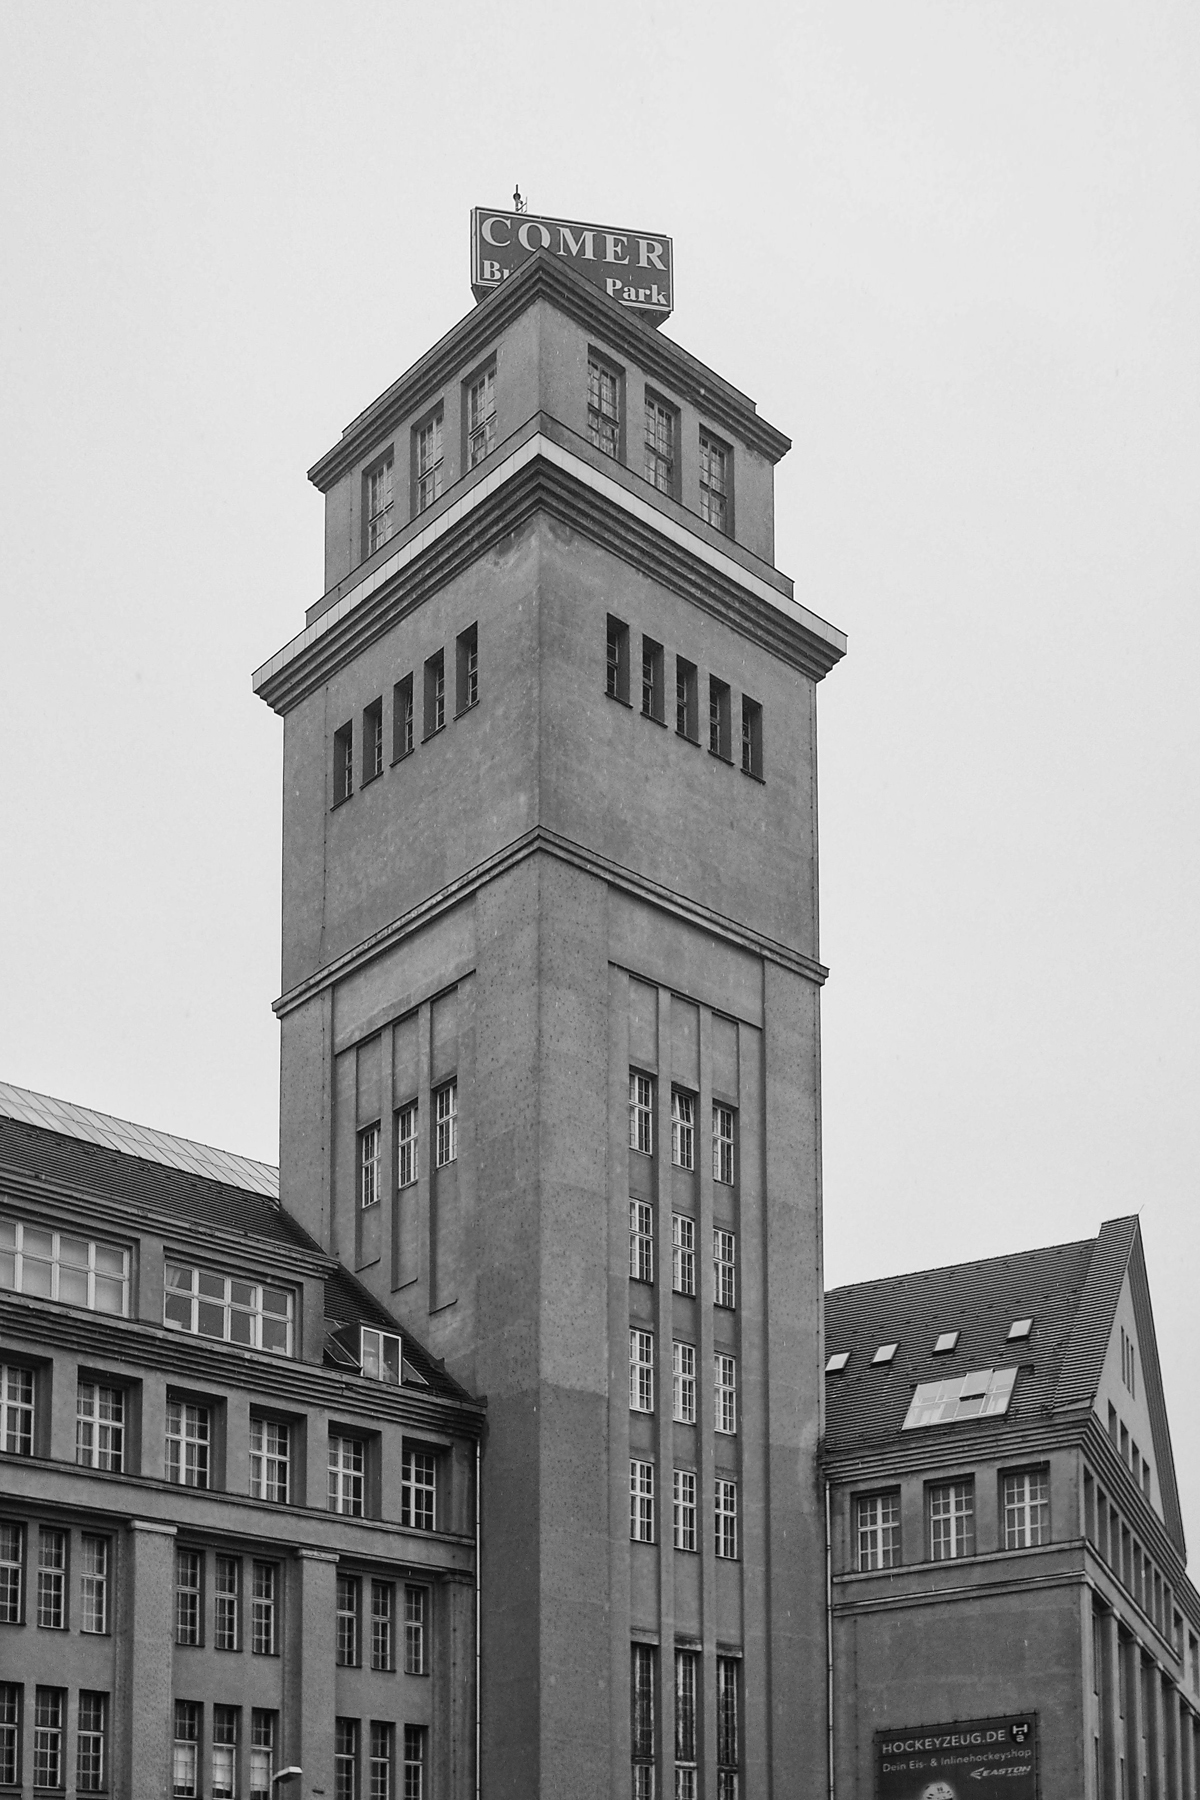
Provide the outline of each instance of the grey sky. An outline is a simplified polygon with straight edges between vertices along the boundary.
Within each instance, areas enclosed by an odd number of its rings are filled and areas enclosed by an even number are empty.
[[[12,4],[0,11],[0,187],[4,643],[0,656],[4,869],[0,898],[0,1077],[272,1160],[276,1154],[279,724],[251,695],[248,672],[292,635],[321,586],[321,504],[303,472],[359,409],[469,308],[467,212],[523,188],[535,210],[664,230],[675,236],[678,306],[667,332],[751,394],[796,443],[778,474],[778,559],[806,603],[850,632],[850,656],[821,689],[827,1253],[833,1282],[1092,1234],[1106,1216],[1141,1212],[1191,1539],[1200,1546],[1200,1427],[1190,1385],[1200,1247],[1198,1118],[1197,553],[1200,18],[1192,6],[913,0],[802,5],[414,6]]]

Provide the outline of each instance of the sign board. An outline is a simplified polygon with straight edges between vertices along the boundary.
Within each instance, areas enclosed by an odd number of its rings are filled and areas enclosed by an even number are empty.
[[[673,271],[672,240],[666,236],[521,213],[475,208],[472,214],[471,281],[478,302],[541,249],[568,262],[581,275],[615,301],[660,323],[673,308]]]
[[[1002,1800],[1037,1800],[1038,1715],[1028,1713],[940,1724],[889,1729],[875,1732],[876,1800]]]

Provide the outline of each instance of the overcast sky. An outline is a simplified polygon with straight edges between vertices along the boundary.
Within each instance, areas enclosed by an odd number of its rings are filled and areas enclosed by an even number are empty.
[[[0,441],[4,622],[0,653],[0,1078],[275,1161],[281,724],[251,693],[249,672],[293,634],[321,588],[322,501],[303,473],[359,410],[468,309],[468,209],[524,191],[533,210],[665,231],[676,240],[677,309],[666,332],[747,392],[795,441],[777,476],[778,560],[805,603],[849,632],[850,653],[820,689],[827,1261],[831,1284],[1093,1234],[1105,1217],[1141,1213],[1190,1534],[1200,1549],[1200,1423],[1191,1380],[1200,1253],[1198,742],[1200,17],[1194,5],[912,0],[774,5],[520,5],[7,4],[0,11]]]

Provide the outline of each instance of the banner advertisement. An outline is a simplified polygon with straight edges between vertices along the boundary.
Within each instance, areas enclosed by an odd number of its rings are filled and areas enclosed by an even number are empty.
[[[660,323],[673,308],[673,268],[672,241],[668,236],[519,213],[475,208],[472,213],[471,279],[474,296],[478,302],[541,249],[563,259],[611,299]]]
[[[938,1724],[891,1728],[875,1732],[876,1800],[1037,1800],[1037,1714],[1031,1713]]]

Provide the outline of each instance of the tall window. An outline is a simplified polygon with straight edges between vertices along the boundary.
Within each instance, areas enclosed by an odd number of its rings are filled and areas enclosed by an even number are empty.
[[[652,1284],[654,1275],[653,1236],[653,1206],[647,1202],[631,1200],[629,1204],[630,1238],[630,1279]]]
[[[714,1358],[715,1429],[719,1434],[734,1435],[737,1430],[737,1384],[736,1357],[719,1351]]]
[[[110,1540],[106,1537],[83,1533],[80,1543],[80,1632],[100,1635],[107,1634],[109,1627],[108,1602],[109,1598]]]
[[[740,1749],[738,1686],[739,1665],[737,1659],[718,1656],[717,1661],[717,1749],[718,1774],[717,1800],[738,1800],[738,1776]]]
[[[207,1406],[169,1398],[167,1405],[166,1452],[166,1479],[175,1484],[207,1489],[210,1484],[210,1410]]]
[[[733,1481],[718,1477],[715,1483],[715,1552],[718,1557],[736,1559],[738,1552],[738,1525],[737,1484]]]
[[[741,767],[744,772],[761,780],[763,768],[762,733],[762,708],[758,703],[743,695],[741,711],[742,736],[741,741]]]
[[[860,1572],[896,1567],[900,1565],[900,1497],[898,1491],[884,1494],[858,1497],[854,1503],[856,1551],[856,1566]]]
[[[676,733],[692,742],[698,741],[698,677],[695,665],[682,657],[676,657]]]
[[[241,1607],[241,1558],[218,1553],[215,1559],[214,1594],[214,1648],[221,1651],[238,1651],[241,1646],[240,1613]]]
[[[62,1232],[39,1229],[10,1218],[0,1218],[0,1287],[40,1298],[50,1299],[104,1313],[122,1316],[128,1313],[129,1251]]]
[[[734,1109],[714,1102],[712,1110],[712,1168],[713,1180],[731,1186],[734,1181]]]
[[[38,1686],[35,1693],[35,1709],[33,1759],[33,1785],[35,1789],[59,1789],[65,1785],[64,1736],[65,1690]]]
[[[675,1653],[675,1734],[676,1800],[696,1800],[698,1736],[697,1727],[697,1684],[699,1657],[695,1651],[677,1649]]]
[[[713,1236],[714,1288],[715,1305],[732,1310],[736,1304],[736,1239],[734,1233],[720,1228],[714,1228]]]
[[[252,1565],[251,1632],[251,1654],[270,1656],[277,1655],[278,1565],[255,1560]]]
[[[608,614],[606,632],[606,691],[608,696],[624,703],[629,704],[629,632],[626,623]]]
[[[588,432],[591,443],[605,455],[619,460],[620,440],[620,387],[618,374],[593,357],[588,358]]]
[[[675,1213],[672,1217],[672,1281],[673,1291],[686,1295],[694,1296],[696,1291],[695,1266],[695,1225],[693,1220],[686,1215]]]
[[[41,1527],[38,1536],[37,1622],[40,1629],[62,1630],[66,1628],[66,1571],[67,1535],[64,1530]]]
[[[655,1534],[654,1527],[654,1468],[652,1463],[638,1460],[630,1460],[630,1535],[632,1540],[650,1543],[654,1541]]]
[[[104,1693],[80,1690],[78,1706],[76,1771],[76,1788],[79,1793],[104,1791],[108,1787],[107,1770],[107,1730],[108,1696]]]
[[[383,702],[382,697],[375,699],[363,712],[363,754],[362,786],[366,785],[384,772]]]
[[[456,710],[460,715],[476,705],[479,699],[479,657],[477,624],[473,624],[456,639]]]
[[[17,1786],[20,1780],[21,1718],[22,1688],[19,1684],[4,1682],[0,1684],[0,1786]]]
[[[440,1168],[454,1162],[457,1157],[457,1082],[453,1079],[437,1089],[434,1097],[435,1105],[435,1167]]]
[[[403,1800],[426,1800],[426,1785],[425,1774],[427,1754],[427,1727],[405,1724],[404,1732]]]
[[[0,1448],[10,1454],[33,1455],[34,1400],[34,1384],[32,1370],[4,1363],[0,1368]]]
[[[695,1097],[678,1089],[672,1089],[672,1162],[677,1166],[687,1170],[695,1169]]]
[[[1050,1542],[1050,1501],[1048,1473],[1044,1468],[1003,1476],[1003,1500],[1005,1545],[1007,1549],[1024,1548]]]
[[[424,663],[424,736],[427,740],[445,727],[446,719],[445,652],[440,649]]]
[[[393,456],[390,452],[384,461],[367,474],[366,481],[367,521],[367,551],[370,555],[392,535],[394,527],[393,490]]]
[[[418,1104],[415,1100],[400,1109],[397,1114],[397,1186],[401,1188],[415,1183],[418,1178]]]
[[[335,1800],[359,1800],[358,1779],[359,1721],[339,1716],[335,1722]]]
[[[253,1497],[273,1503],[288,1504],[290,1491],[291,1427],[275,1420],[252,1417],[250,1421],[250,1492]]]
[[[360,1363],[364,1377],[399,1385],[402,1380],[402,1340],[398,1334],[363,1326],[360,1330]]]
[[[0,1522],[0,1624],[21,1624],[23,1615],[24,1533],[22,1525]]]
[[[649,1413],[654,1412],[654,1338],[651,1332],[638,1329],[630,1329],[630,1409],[636,1412]]]
[[[641,714],[664,723],[665,696],[664,691],[664,654],[662,645],[643,635],[642,644],[642,685]]]
[[[404,1592],[404,1673],[414,1675],[428,1674],[427,1643],[429,1600],[428,1590],[420,1586],[406,1585]]]
[[[470,384],[468,391],[468,468],[475,468],[494,449],[496,437],[495,370],[490,368]]]
[[[212,1709],[212,1800],[235,1800],[239,1711],[235,1706],[216,1704]]]
[[[353,723],[346,723],[334,732],[334,806],[352,797],[354,788],[353,753]]]
[[[653,1155],[653,1111],[654,1085],[652,1077],[631,1070],[629,1107],[630,1123],[630,1148],[643,1154]]]
[[[930,1560],[951,1560],[973,1555],[975,1546],[973,1481],[969,1480],[935,1486],[929,1489]]]
[[[291,1355],[294,1299],[290,1289],[236,1277],[205,1268],[167,1262],[165,1272],[164,1325],[174,1329],[282,1355]]]
[[[328,1510],[350,1516],[360,1517],[364,1515],[365,1463],[365,1446],[361,1439],[332,1434],[329,1439],[328,1488]]]
[[[709,682],[709,752],[727,761],[731,761],[731,697],[728,685],[711,676]]]
[[[393,1761],[394,1727],[390,1722],[372,1721],[370,1727],[369,1788],[369,1800],[393,1800]]]
[[[1134,1340],[1121,1328],[1120,1336],[1122,1368],[1122,1378],[1130,1393],[1136,1397],[1136,1346]]]
[[[173,1795],[179,1800],[197,1800],[199,1793],[199,1751],[201,1707],[199,1703],[176,1699],[174,1703],[174,1736],[172,1766]]]
[[[272,1800],[272,1784],[276,1731],[276,1714],[272,1711],[254,1708],[251,1717],[251,1741],[249,1775],[249,1800]]]
[[[673,1492],[673,1535],[674,1547],[678,1550],[695,1552],[697,1548],[696,1521],[696,1474],[692,1471],[676,1469],[674,1473]]]
[[[360,1207],[366,1209],[378,1203],[380,1197],[379,1186],[380,1158],[380,1132],[378,1123],[374,1123],[358,1133],[358,1190]]]
[[[632,1800],[654,1800],[656,1713],[655,1646],[636,1643],[632,1646],[631,1669],[631,1746],[633,1769]]]
[[[79,1465],[114,1472],[121,1472],[123,1464],[124,1420],[124,1391],[80,1379],[77,1391],[76,1460]]]
[[[673,1417],[676,1422],[694,1425],[696,1417],[696,1353],[694,1345],[676,1340],[673,1345]]]
[[[673,495],[675,491],[675,440],[676,418],[674,409],[648,392],[645,401],[644,475],[647,480],[662,492]]]
[[[700,458],[700,512],[702,519],[723,533],[729,531],[728,478],[730,455],[726,446],[701,429],[699,440]]]
[[[177,1547],[175,1562],[175,1640],[178,1645],[195,1646],[201,1644],[202,1612],[202,1584],[203,1562],[202,1551]]]
[[[395,1627],[394,1623],[395,1601],[395,1588],[393,1583],[374,1579],[371,1584],[371,1668],[378,1670],[389,1671],[395,1668]]]
[[[415,512],[419,514],[432,505],[442,492],[443,460],[443,417],[440,411],[416,432],[416,453]]]
[[[360,1660],[360,1614],[361,1582],[358,1577],[338,1573],[336,1585],[336,1665],[346,1667],[358,1667]]]
[[[415,746],[415,714],[413,688],[413,677],[411,672],[393,686],[393,761],[398,761],[412,752]]]
[[[401,1480],[401,1524],[408,1529],[435,1530],[436,1476],[436,1459],[432,1452],[406,1447],[403,1453]]]

